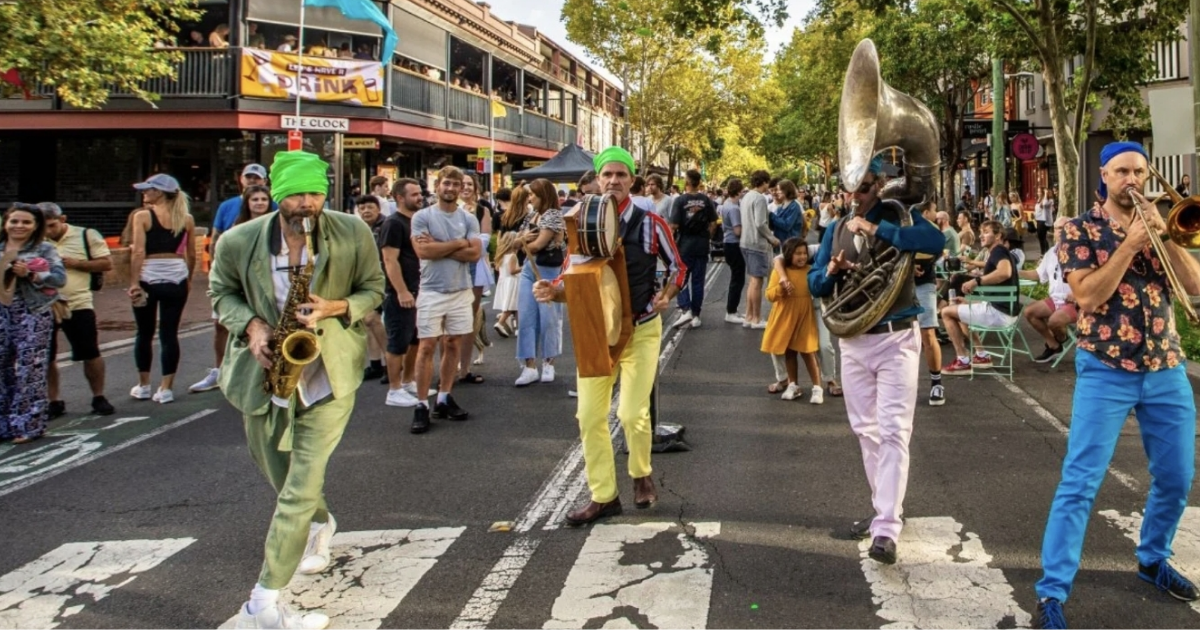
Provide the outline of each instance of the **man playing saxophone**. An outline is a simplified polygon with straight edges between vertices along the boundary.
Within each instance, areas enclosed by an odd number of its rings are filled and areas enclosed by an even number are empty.
[[[295,614],[278,596],[296,572],[317,574],[330,564],[329,544],[337,525],[322,495],[326,467],[350,417],[363,373],[366,338],[361,319],[382,302],[384,281],[370,229],[355,215],[323,212],[328,184],[328,165],[314,154],[298,151],[279,152],[271,168],[272,194],[280,209],[230,230],[218,243],[210,279],[210,295],[220,322],[231,334],[219,385],[231,404],[243,413],[249,452],[278,495],[266,541],[264,562],[257,583],[237,616],[237,628],[324,628],[330,620],[323,614]],[[307,328],[326,351],[304,366],[279,365],[286,360],[274,342],[277,329]],[[267,373],[286,373],[290,368],[298,370],[295,387],[263,386]],[[312,272],[307,288],[294,286]]]
[[[911,269],[905,276],[890,279],[904,286],[879,323],[861,334],[840,340],[843,383],[847,411],[852,429],[859,441],[875,514],[852,525],[851,534],[858,539],[873,537],[868,556],[887,565],[896,562],[896,545],[902,526],[902,506],[907,484],[910,440],[917,396],[922,344],[917,317],[923,311],[917,300],[914,278]],[[901,251],[940,255],[946,238],[916,209],[909,209],[895,201],[878,198],[885,180],[882,159],[875,156],[857,189],[851,191],[852,213],[827,228],[808,278],[811,294],[816,297],[829,297],[837,286],[845,289],[846,272],[891,246]],[[901,226],[905,212],[911,213],[911,225]]]
[[[1180,601],[1193,601],[1200,598],[1195,586],[1167,562],[1172,555],[1172,542],[1187,503],[1195,468],[1196,408],[1175,323],[1173,300],[1200,294],[1200,265],[1178,244],[1165,242],[1166,261],[1155,250],[1150,230],[1160,234],[1166,229],[1161,215],[1140,193],[1150,173],[1145,149],[1136,142],[1117,142],[1106,145],[1100,153],[1101,168],[1100,205],[1065,224],[1056,252],[1079,309],[1076,366],[1077,377],[1068,442],[1060,482],[1051,506],[1042,546],[1043,578],[1035,585],[1039,600],[1036,623],[1043,628],[1066,628],[1063,608],[1079,566],[1088,518],[1130,409],[1135,410],[1152,480],[1136,552],[1138,577]],[[1169,265],[1181,284],[1174,288],[1168,280]]]

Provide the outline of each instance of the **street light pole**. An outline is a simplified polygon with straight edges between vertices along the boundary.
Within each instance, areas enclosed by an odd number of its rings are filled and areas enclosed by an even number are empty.
[[[1006,195],[1006,175],[1004,121],[1005,109],[1004,93],[1005,81],[1003,70],[1003,61],[999,58],[993,58],[992,65],[993,116],[992,137],[992,189],[995,196]]]
[[[1191,0],[1190,5],[1188,40],[1190,61],[1192,70],[1191,75],[1194,105],[1194,144],[1196,148],[1196,156],[1193,160],[1193,171],[1197,170],[1196,160],[1200,155],[1200,80],[1196,75],[1196,71],[1200,66],[1200,29],[1200,0]],[[1193,191],[1197,185],[1193,184]],[[1193,177],[1193,183],[1197,179]]]

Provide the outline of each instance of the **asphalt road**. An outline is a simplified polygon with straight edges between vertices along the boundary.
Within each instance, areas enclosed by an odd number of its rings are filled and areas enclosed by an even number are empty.
[[[481,371],[488,383],[456,386],[455,397],[473,416],[465,423],[440,423],[421,437],[407,433],[411,412],[383,406],[384,385],[364,383],[350,426],[330,465],[326,493],[339,523],[335,565],[325,577],[295,579],[293,602],[330,611],[337,627],[1016,627],[1030,625],[1043,527],[1059,475],[1074,379],[1069,359],[1054,370],[1020,360],[1015,382],[947,377],[948,403],[939,409],[925,406],[925,377],[918,407],[899,564],[881,569],[844,533],[849,524],[869,513],[869,493],[841,399],[828,397],[822,406],[767,396],[771,364],[758,350],[762,334],[720,322],[728,271],[718,266],[700,328],[666,334],[660,383],[663,419],[684,424],[692,451],[654,456],[660,502],[650,510],[634,510],[623,456],[617,456],[627,511],[606,525],[577,531],[560,527],[561,512],[583,496],[569,354],[560,361],[558,382],[515,389],[514,340],[496,339]],[[274,497],[246,453],[240,418],[217,393],[182,395],[211,361],[210,337],[205,333],[186,338],[176,403],[165,406],[123,398],[134,376],[127,347],[109,355],[109,391],[119,414],[105,419],[70,413],[45,440],[23,447],[0,446],[0,578],[0,627],[220,627],[234,615],[256,578]],[[1137,580],[1133,541],[1149,481],[1136,424],[1127,425],[1092,517],[1083,563],[1066,613],[1078,627],[1198,627],[1200,613]],[[1200,510],[1190,508],[1176,540],[1176,565],[1200,578]],[[79,365],[63,369],[68,409],[85,410],[89,399]],[[511,531],[488,532],[500,521],[512,521]]]

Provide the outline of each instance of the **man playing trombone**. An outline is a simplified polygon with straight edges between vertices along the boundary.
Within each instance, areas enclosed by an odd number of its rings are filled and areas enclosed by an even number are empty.
[[[1062,608],[1078,569],[1089,515],[1130,408],[1136,412],[1152,478],[1137,550],[1138,577],[1182,602],[1200,598],[1195,586],[1169,564],[1172,541],[1185,508],[1194,473],[1196,410],[1173,314],[1173,300],[1200,294],[1200,265],[1180,245],[1158,239],[1167,228],[1157,210],[1140,192],[1151,173],[1144,147],[1134,142],[1115,142],[1101,150],[1100,204],[1064,226],[1057,254],[1080,311],[1076,363],[1077,378],[1069,438],[1060,481],[1050,511],[1042,548],[1043,578],[1035,585],[1039,601],[1036,621],[1041,628],[1066,628]]]

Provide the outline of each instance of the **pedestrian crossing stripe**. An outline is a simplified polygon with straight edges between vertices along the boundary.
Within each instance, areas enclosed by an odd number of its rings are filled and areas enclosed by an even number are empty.
[[[1171,559],[1171,564],[1184,575],[1194,578],[1200,575],[1200,507],[1186,507],[1171,546],[1174,555]],[[1142,514],[1137,512],[1124,515],[1116,510],[1106,510],[1098,513],[1119,530],[1136,545],[1140,543],[1140,531],[1142,523]],[[1193,611],[1200,613],[1200,602],[1190,602],[1189,605]]]
[[[0,577],[0,628],[56,628],[67,618],[82,611],[87,604],[101,601],[113,591],[134,581],[138,575],[155,567],[195,541],[192,537],[178,539],[83,542],[65,544],[12,572]]]
[[[281,600],[289,603],[297,610],[320,611],[329,616],[331,628],[378,628],[463,532],[466,527],[406,530],[386,530],[337,533],[331,540],[331,566],[319,575],[295,575]],[[236,627],[237,615],[222,625],[222,629]]]
[[[963,525],[948,517],[907,518],[897,544],[899,555],[896,565],[884,565],[868,558],[867,553],[871,540],[860,542],[861,568],[871,588],[878,616],[889,622],[884,628],[966,628],[1029,627],[1032,617],[1019,607],[1013,597],[1013,591],[1002,571],[988,566],[993,558],[985,550],[979,536],[973,533],[962,533]]]

